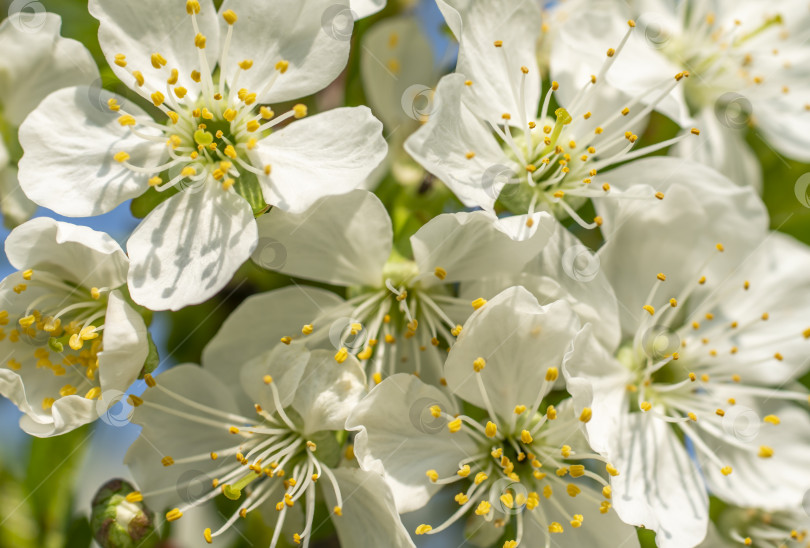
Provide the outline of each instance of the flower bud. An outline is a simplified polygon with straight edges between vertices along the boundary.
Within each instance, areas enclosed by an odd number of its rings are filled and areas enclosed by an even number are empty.
[[[154,515],[142,501],[140,494],[128,483],[121,479],[112,479],[103,485],[96,494],[92,502],[91,527],[96,541],[104,548],[150,548],[157,544],[159,538],[154,529]]]

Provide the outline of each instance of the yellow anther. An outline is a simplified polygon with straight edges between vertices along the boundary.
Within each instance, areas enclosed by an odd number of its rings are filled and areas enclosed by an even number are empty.
[[[610,191],[610,187],[611,188],[609,183],[604,183],[602,186],[603,191],[607,192]]]
[[[122,163],[127,161],[130,157],[128,153],[124,151],[121,151],[117,153],[113,157],[116,162]]]
[[[297,119],[300,119],[306,116],[308,112],[307,106],[303,104],[297,104],[293,106],[294,117]]]
[[[344,347],[343,347],[335,354],[334,358],[337,363],[341,364],[345,362],[349,355],[348,350]]]
[[[481,501],[475,511],[475,515],[484,516],[490,513],[491,508],[491,504],[487,501]]]
[[[726,476],[730,475],[731,474],[733,470],[731,466],[726,466],[722,468],[721,469],[721,473]]]
[[[514,413],[517,415],[519,415],[526,411],[526,406],[524,405],[516,405],[514,409]]]
[[[415,533],[417,535],[422,535],[427,533],[431,531],[432,527],[429,525],[425,524],[421,524],[416,528]]]
[[[99,387],[93,387],[86,393],[84,397],[91,400],[98,399],[101,395],[101,388]]]
[[[139,71],[133,71],[132,74],[135,79],[136,83],[139,87],[144,85],[145,80],[143,74]]]
[[[522,443],[527,444],[527,445],[532,443],[533,439],[529,431],[524,429],[521,432],[520,438]]]
[[[546,413],[548,420],[555,420],[557,417],[557,413],[556,409],[553,405],[549,405],[547,408]]]
[[[481,357],[479,357],[474,360],[473,364],[473,368],[475,372],[480,372],[484,369],[486,365],[486,361]]]
[[[494,422],[488,421],[485,428],[485,433],[487,437],[492,438],[496,436],[497,434],[497,426]]]
[[[177,508],[175,508],[170,511],[166,513],[166,519],[171,522],[180,519],[183,515],[183,513]]]
[[[435,483],[439,478],[438,472],[435,470],[431,469],[431,470],[426,471],[426,475],[430,480],[430,481]]]
[[[564,531],[563,527],[557,522],[552,522],[549,526],[548,528],[549,532],[554,534],[559,533],[563,533]]]
[[[200,49],[204,49],[206,46],[206,38],[203,34],[199,33],[197,33],[194,39],[194,43],[196,47]]]
[[[469,501],[469,497],[463,493],[458,493],[454,498],[454,499],[459,505],[463,505],[467,503]]]
[[[480,298],[478,298],[471,302],[471,307],[472,305],[473,309],[477,310],[485,305],[488,302],[484,299],[479,297]]]
[[[695,413],[691,412],[690,411],[687,415],[689,419],[693,421],[697,421],[697,417]]]
[[[763,421],[774,425],[779,425],[781,421],[780,420],[776,415],[771,414],[764,417]]]
[[[457,471],[457,475],[463,477],[468,477],[471,471],[470,465],[466,464],[465,464]]]
[[[253,132],[257,131],[260,127],[260,123],[258,121],[254,120],[250,120],[246,125],[246,130],[247,128],[248,132]]]
[[[652,405],[647,401],[643,401],[640,405],[641,410],[645,412],[650,411],[650,410],[652,407]]]
[[[167,64],[167,60],[159,53],[153,53],[151,56],[151,62],[152,66],[156,69],[160,69]]]
[[[238,18],[237,14],[233,11],[229,9],[222,13],[222,18],[226,21],[228,25],[233,25],[238,19]]]
[[[285,60],[281,60],[276,63],[275,68],[278,71],[282,74],[283,74],[288,70],[289,66],[289,62]]]
[[[114,55],[114,63],[117,65],[121,67],[126,67],[127,63],[125,54],[119,54]]]
[[[771,447],[762,445],[759,449],[758,456],[758,457],[763,458],[770,458],[774,455],[774,451]]]
[[[151,97],[152,101],[155,106],[160,106],[164,103],[165,99],[165,96],[159,91],[157,91],[153,93],[152,92]]]
[[[559,373],[558,368],[554,367],[549,367],[547,370],[545,377],[545,380],[549,382],[553,382],[557,380]]]
[[[448,428],[451,433],[456,433],[461,430],[462,426],[462,421],[459,417],[454,420],[449,422],[448,424]]]
[[[646,311],[652,316],[655,314],[655,308],[650,305],[645,305],[641,308]]]
[[[566,490],[569,496],[574,497],[581,493],[581,490],[577,485],[573,484],[568,484],[566,488]]]
[[[438,279],[443,280],[447,277],[447,272],[444,268],[440,267],[436,267],[434,270],[434,274]]]
[[[461,334],[462,330],[462,326],[457,324],[456,326],[451,329],[451,333],[454,337],[458,337]]]
[[[162,466],[166,467],[170,466],[174,464],[174,459],[170,456],[164,456],[161,460]]]

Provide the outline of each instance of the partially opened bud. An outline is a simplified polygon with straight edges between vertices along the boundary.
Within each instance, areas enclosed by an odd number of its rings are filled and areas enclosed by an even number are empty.
[[[121,479],[112,479],[102,486],[95,495],[92,504],[91,527],[96,541],[104,548],[150,548],[158,543],[159,538],[154,529],[154,515],[145,505],[142,500],[142,496],[128,483]]]

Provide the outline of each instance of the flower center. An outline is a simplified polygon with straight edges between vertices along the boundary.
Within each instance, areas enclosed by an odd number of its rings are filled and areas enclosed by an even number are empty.
[[[258,420],[218,410],[190,399],[160,384],[150,375],[145,375],[148,388],[160,391],[175,401],[171,406],[154,403],[148,399],[130,396],[129,400],[132,405],[150,407],[198,425],[220,428],[234,436],[234,443],[226,447],[212,447],[210,452],[176,458],[169,455],[162,456],[161,462],[165,467],[204,461],[216,462],[210,489],[195,499],[167,512],[166,519],[171,522],[179,519],[189,510],[220,495],[232,501],[240,501],[240,507],[218,530],[204,529],[203,536],[208,543],[226,531],[238,520],[268,501],[273,502],[278,515],[271,545],[275,546],[282,530],[288,510],[304,497],[306,508],[305,530],[292,536],[297,543],[311,534],[314,519],[315,489],[323,475],[335,493],[337,504],[333,509],[333,514],[342,515],[342,497],[335,477],[330,468],[337,466],[341,458],[342,441],[338,432],[323,431],[304,436],[302,429],[302,418],[291,408],[283,408],[278,390],[271,376],[266,374],[261,380],[271,393],[273,409],[264,409],[258,404],[254,404]],[[132,494],[137,500],[164,492],[162,491]],[[189,487],[201,478],[195,477],[184,485],[173,486],[172,490]]]
[[[206,38],[200,33],[196,17],[200,10],[200,4],[193,0],[186,3],[196,34],[193,45],[198,53],[200,69],[192,71],[190,78],[199,88],[199,94],[194,98],[186,88],[178,84],[180,75],[159,52],[151,56],[152,67],[166,73],[166,83],[147,81],[139,70],[129,70],[125,54],[116,54],[115,64],[129,71],[134,79],[133,89],[165,114],[168,120],[163,124],[136,118],[125,111],[114,98],[108,101],[109,109],[120,114],[118,121],[121,126],[128,127],[133,134],[147,141],[166,144],[169,161],[159,166],[136,166],[129,162],[131,156],[125,149],[115,154],[114,159],[134,172],[149,176],[149,185],[159,192],[174,188],[218,184],[225,191],[235,191],[247,200],[256,216],[266,210],[267,206],[258,180],[271,176],[272,166],[263,164],[254,151],[259,142],[270,135],[274,127],[293,118],[300,119],[307,115],[306,105],[298,104],[278,117],[270,107],[257,104],[258,99],[266,95],[278,78],[287,71],[290,62],[280,59],[262,91],[238,88],[239,74],[252,68],[253,60],[245,59],[232,68],[224,65],[237,17],[231,9],[223,13],[228,29],[220,57],[218,77],[209,65],[205,54]],[[228,87],[225,82],[225,75],[235,71],[236,75]]]
[[[43,271],[27,270],[21,273],[22,281],[13,288],[21,300],[30,296],[30,301],[19,305],[20,314],[10,332],[6,333],[5,328],[0,327],[0,340],[7,336],[15,349],[4,365],[15,371],[20,371],[31,360],[37,370],[48,369],[57,377],[63,377],[68,382],[59,389],[58,395],[44,397],[42,405],[43,409],[49,409],[58,398],[76,394],[81,390],[88,399],[97,399],[101,394],[97,378],[98,354],[103,348],[103,333],[109,288],[84,288]],[[0,310],[0,326],[7,326],[10,322],[9,310]]]

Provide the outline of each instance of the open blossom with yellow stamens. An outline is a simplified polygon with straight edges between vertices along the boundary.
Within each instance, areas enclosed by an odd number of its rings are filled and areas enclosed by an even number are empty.
[[[738,2],[661,2],[654,0],[639,0],[631,5],[621,0],[612,0],[590,9],[570,10],[568,20],[560,26],[560,50],[566,50],[569,62],[559,64],[561,71],[570,72],[586,67],[594,69],[600,61],[593,53],[611,46],[622,35],[625,17],[636,17],[639,31],[630,41],[608,77],[610,83],[627,94],[638,94],[653,82],[685,67],[693,74],[685,85],[674,89],[656,108],[679,122],[686,131],[697,121],[706,139],[687,139],[676,148],[679,155],[713,166],[741,184],[762,185],[762,167],[740,131],[752,126],[780,154],[802,161],[810,161],[810,138],[806,129],[810,119],[810,101],[805,66],[810,50],[806,39],[810,13],[803,1],[764,2],[757,0],[742,0]]]
[[[155,378],[147,378],[148,387],[143,396],[130,398],[135,408],[133,420],[144,427],[140,437],[131,447],[125,459],[137,481],[144,501],[171,521],[178,520],[197,507],[220,496],[238,503],[238,508],[223,522],[199,531],[199,545],[212,542],[245,515],[259,509],[274,521],[270,547],[275,547],[281,538],[308,547],[318,523],[314,516],[316,502],[325,502],[342,543],[348,546],[374,545],[401,548],[412,546],[407,533],[399,521],[390,492],[380,476],[360,470],[347,456],[344,419],[365,391],[365,375],[353,357],[339,367],[327,351],[308,352],[300,347],[279,347],[236,367],[241,383],[225,385],[217,374],[233,377],[234,363],[229,370],[210,370],[190,365],[180,365]],[[372,521],[376,526],[370,529],[360,525]]]
[[[431,220],[410,239],[414,259],[404,258],[393,249],[392,222],[379,198],[367,191],[357,190],[344,195],[324,198],[300,216],[274,209],[259,220],[260,234],[274,238],[273,257],[283,247],[285,260],[280,266],[268,265],[262,254],[269,250],[258,248],[253,260],[283,273],[349,288],[347,301],[304,288],[278,290],[255,297],[236,311],[207,349],[205,359],[228,360],[227,351],[235,337],[244,342],[246,348],[260,348],[254,341],[267,341],[270,333],[273,342],[302,343],[311,348],[333,348],[335,360],[341,363],[350,353],[366,363],[369,377],[378,383],[384,377],[400,371],[414,372],[430,382],[438,382],[445,351],[461,331],[461,324],[483,301],[479,299],[460,300],[456,295],[458,284],[519,270],[540,251],[547,240],[552,217],[544,212],[535,214],[531,230],[519,217],[502,221],[485,212],[446,214]],[[266,318],[267,309],[287,311],[276,318]]]
[[[342,108],[309,117],[303,103],[276,112],[272,105],[309,95],[328,85],[344,69],[350,42],[332,38],[325,30],[320,16],[327,7],[341,4],[332,0],[224,2],[218,14],[212,0],[176,0],[122,4],[114,0],[94,0],[88,7],[100,22],[99,39],[112,70],[157,113],[155,118],[133,103],[109,92],[67,87],[44,101],[21,126],[20,139],[25,153],[20,166],[21,186],[34,202],[67,216],[90,216],[107,212],[126,200],[150,192],[158,203],[131,236],[127,246],[133,263],[128,279],[134,300],[155,310],[176,309],[208,299],[223,287],[257,244],[255,218],[270,206],[300,212],[322,196],[344,193],[359,186],[387,152],[380,125],[366,107]]]
[[[506,0],[489,0],[475,3],[460,15],[464,28],[461,32],[459,62],[455,73],[444,77],[437,86],[435,111],[421,129],[407,140],[406,149],[421,165],[444,181],[465,205],[493,210],[497,202],[514,213],[549,211],[562,218],[570,217],[585,228],[596,228],[600,219],[585,220],[576,212],[588,199],[622,195],[628,189],[623,180],[613,177],[606,169],[668,147],[692,134],[634,149],[654,105],[689,77],[688,72],[677,69],[644,92],[622,102],[604,80],[631,34],[638,31],[630,20],[625,37],[608,50],[602,68],[581,81],[553,82],[543,96],[535,46],[542,28],[540,12],[535,2],[515,8]],[[499,4],[508,17],[501,25],[491,25],[491,14]],[[665,198],[661,190],[648,188],[646,193],[632,197],[652,200]],[[568,100],[562,101],[558,93],[564,85],[574,90]],[[560,106],[553,110],[552,99]]]
[[[787,236],[767,232],[765,209],[751,188],[730,187],[717,195],[682,186],[670,189],[668,200],[647,208],[605,201],[606,244],[599,250],[600,279],[589,282],[603,288],[598,302],[589,302],[599,313],[598,321],[617,328],[613,337],[593,337],[589,326],[580,336],[565,363],[569,389],[577,405],[592,407],[594,416],[587,428],[591,445],[622,473],[613,484],[616,512],[626,521],[655,530],[659,547],[695,545],[703,541],[708,523],[708,491],[738,506],[762,506],[775,509],[799,506],[804,495],[806,468],[801,457],[810,447],[807,412],[797,407],[808,405],[807,390],[796,390],[789,384],[808,371],[807,351],[810,346],[806,271],[810,266],[809,249]],[[659,245],[672,233],[684,238],[668,246]],[[660,159],[659,168],[678,160]]]
[[[810,544],[810,517],[805,509],[796,508],[785,511],[769,511],[758,508],[743,508],[731,506],[725,508],[718,518],[721,527],[712,527],[706,540],[699,548],[736,548],[743,546],[774,548],[807,548]]]
[[[575,415],[569,399],[556,406],[547,404],[546,398],[561,375],[560,366],[580,326],[568,304],[559,301],[543,307],[523,287],[507,289],[481,307],[467,321],[444,366],[448,393],[405,374],[392,376],[373,389],[348,418],[347,427],[357,431],[354,448],[361,467],[381,472],[391,486],[400,513],[422,508],[443,485],[455,490],[458,509],[445,522],[421,524],[415,534],[438,534],[460,519],[479,518],[484,521],[473,526],[490,528],[492,543],[505,542],[504,546],[548,546],[556,542],[572,546],[616,546],[632,535],[632,528],[620,522],[610,509],[612,492],[608,479],[615,469],[590,450],[583,434],[583,426],[593,418],[588,409]],[[466,413],[459,409],[455,398],[464,401]]]
[[[61,434],[93,421],[106,412],[138,376],[147,358],[149,345],[144,320],[130,305],[120,290],[126,283],[128,260],[118,244],[106,234],[46,218],[36,218],[15,229],[6,239],[6,253],[12,265],[20,270],[0,282],[0,295],[3,305],[0,315],[0,348],[4,357],[0,369],[0,393],[12,401],[24,414],[20,420],[20,427],[30,434],[43,437]]]

